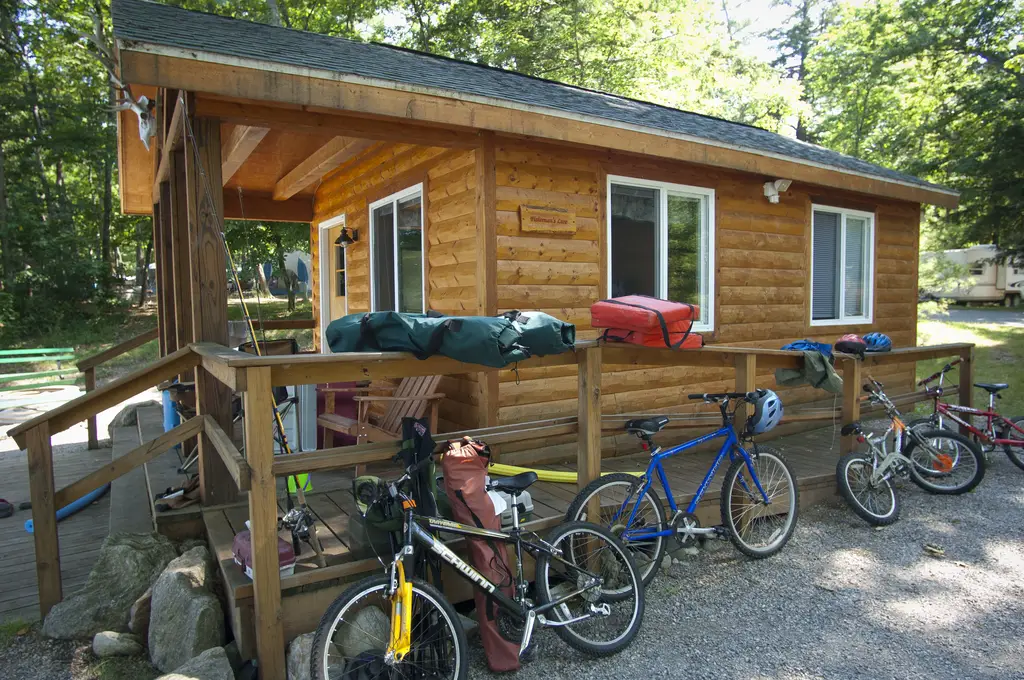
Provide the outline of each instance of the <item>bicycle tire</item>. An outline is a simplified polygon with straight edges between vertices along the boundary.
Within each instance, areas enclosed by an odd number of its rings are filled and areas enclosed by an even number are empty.
[[[389,579],[385,574],[362,579],[343,592],[328,608],[319,622],[313,640],[310,666],[311,676],[317,680],[328,680],[331,676],[327,664],[329,660],[328,647],[338,648],[334,641],[334,634],[344,622],[342,618],[352,605],[368,595],[378,593],[385,598]],[[411,578],[414,599],[418,596],[437,610],[443,617],[442,621],[452,634],[454,645],[452,663],[453,671],[445,676],[452,680],[466,680],[468,672],[468,643],[460,619],[452,606],[438,589],[428,583]],[[443,677],[434,673],[430,677]],[[390,669],[400,669],[401,664]]]
[[[606,589],[593,590],[594,599],[584,593],[544,613],[547,618],[562,622],[575,618],[580,613],[569,610],[569,603],[576,601],[582,605],[587,603],[608,604],[612,617],[624,612],[628,620],[623,631],[610,641],[598,642],[587,639],[581,629],[590,624],[604,621],[605,617],[594,616],[587,620],[553,627],[556,634],[567,644],[575,649],[593,656],[608,656],[619,652],[631,643],[641,628],[645,606],[645,589],[630,552],[626,546],[606,528],[588,522],[569,522],[555,527],[546,538],[547,542],[562,551],[562,558],[577,564],[574,550],[564,545],[568,539],[571,547],[575,538],[581,541],[587,554],[586,569],[603,577],[626,582],[633,598],[609,598]],[[555,583],[553,563],[561,566],[561,562],[553,561],[551,555],[542,552],[536,559],[535,581],[539,601],[543,606],[563,595],[557,592],[559,585]],[[596,541],[602,541],[608,550],[600,559],[594,556],[605,548],[594,549]],[[607,591],[621,591],[617,585]]]
[[[739,517],[734,517],[734,509],[737,490],[736,481],[741,479],[740,475],[747,469],[746,462],[742,457],[737,457],[729,467],[724,478],[720,498],[720,506],[722,521],[728,532],[731,542],[740,552],[754,559],[762,559],[778,553],[789,541],[795,529],[799,508],[799,493],[796,482],[796,476],[785,457],[776,449],[755,444],[752,457],[755,464],[763,457],[767,460],[771,460],[780,468],[789,493],[789,503],[788,514],[781,534],[772,533],[773,540],[764,548],[757,548],[744,539],[736,520],[743,519],[748,522],[754,519],[746,516],[749,511],[742,511]],[[774,488],[774,474],[766,480],[758,469],[758,476],[765,491],[771,497],[771,490],[765,486],[770,485]],[[746,483],[751,491],[759,495],[755,486],[750,485],[749,474]],[[740,487],[739,491],[746,494],[747,490]]]
[[[592,521],[587,518],[587,505],[592,497],[599,495],[600,491],[614,487],[627,487],[631,498],[643,484],[643,478],[624,473],[613,473],[595,479],[576,495],[566,513],[566,522]],[[656,575],[667,549],[667,536],[659,536],[652,539],[637,541],[624,541],[632,553],[645,587],[651,583]],[[652,485],[643,496],[654,512],[659,529],[666,526],[664,507]],[[622,534],[612,524],[602,521],[597,523],[608,528],[616,535]],[[639,522],[639,511],[635,524]]]
[[[913,462],[907,466],[912,481],[918,486],[929,493],[944,495],[957,495],[965,493],[977,487],[984,477],[986,469],[984,455],[979,446],[965,436],[946,430],[927,430],[916,432],[923,440],[929,443],[938,440],[946,440],[961,445],[974,462],[975,472],[966,482],[952,486],[942,486],[930,481],[944,478],[953,471],[933,474],[914,460],[914,454],[918,444],[913,438],[909,438],[902,453]],[[963,452],[958,452],[957,463],[966,457]]]
[[[1024,441],[1022,441],[1020,446],[1004,444],[1004,450],[1007,456],[1014,465],[1024,470]],[[1013,438],[1020,439],[1021,435],[1011,427],[1004,425],[1000,438],[1007,439]],[[1024,416],[1008,419],[1013,423],[1020,427],[1024,427]]]
[[[878,512],[864,503],[857,494],[850,480],[851,475],[858,467],[861,475],[867,474],[869,479],[872,471],[872,458],[859,452],[844,454],[837,463],[836,475],[837,485],[842,495],[852,510],[862,519],[873,526],[888,526],[899,520],[900,502],[891,478],[887,478],[882,481],[884,488],[883,497],[890,499],[891,507],[884,512]]]

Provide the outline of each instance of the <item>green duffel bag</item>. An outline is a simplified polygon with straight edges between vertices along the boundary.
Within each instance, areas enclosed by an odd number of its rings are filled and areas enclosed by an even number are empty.
[[[521,344],[525,346],[532,356],[542,356],[560,353],[573,350],[575,339],[575,326],[542,312],[534,311],[522,312],[517,310],[513,310],[500,315],[510,320],[520,329],[522,337]]]
[[[531,355],[521,343],[521,332],[511,320],[503,317],[449,317],[431,314],[426,315],[391,312],[374,312],[347,315],[332,322],[326,329],[326,341],[333,352],[397,351],[410,352],[421,359],[438,354],[460,361],[498,368],[526,359]]]

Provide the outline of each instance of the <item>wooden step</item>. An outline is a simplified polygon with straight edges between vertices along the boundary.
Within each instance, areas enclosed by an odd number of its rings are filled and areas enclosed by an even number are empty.
[[[142,467],[138,467],[111,482],[109,529],[110,533],[121,532],[150,532],[154,529],[146,482],[145,473]],[[111,459],[115,460],[128,453],[140,445],[138,429],[132,426],[114,428],[112,432],[112,448]]]

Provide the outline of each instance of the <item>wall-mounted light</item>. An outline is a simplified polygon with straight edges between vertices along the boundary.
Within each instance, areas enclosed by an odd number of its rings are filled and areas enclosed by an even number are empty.
[[[351,234],[347,228],[342,228],[339,236],[334,243],[339,246],[345,248],[354,243],[358,242],[359,238],[359,234],[358,229],[352,229]]]
[[[793,181],[786,179],[777,179],[773,181],[764,182],[764,195],[768,198],[769,202],[775,204],[779,203],[780,194],[787,191]]]

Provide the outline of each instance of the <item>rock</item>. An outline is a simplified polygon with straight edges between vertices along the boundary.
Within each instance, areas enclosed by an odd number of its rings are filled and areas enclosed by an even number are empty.
[[[666,554],[663,558],[661,565],[662,570],[669,571],[672,565],[672,558],[670,555]]]
[[[177,544],[178,553],[181,555],[197,547],[207,547],[207,542],[202,539],[185,539]]]
[[[290,643],[287,650],[287,680],[311,680],[310,670],[314,633],[309,633],[298,636]]]
[[[113,430],[117,428],[137,425],[138,419],[137,413],[140,408],[153,407],[162,409],[162,405],[158,402],[153,400],[146,401],[128,404],[117,413],[108,425],[108,436],[113,440]]]
[[[139,534],[117,533],[109,536],[104,542],[96,562],[83,589],[54,606],[44,620],[43,633],[48,637],[62,639],[89,638],[102,631],[127,631],[128,609],[152,584],[167,564],[176,557],[175,547],[167,538],[156,534]]]
[[[148,640],[151,660],[156,667],[165,673],[176,669],[206,650],[223,645],[225,637],[223,612],[219,600],[212,593],[213,579],[209,554],[206,548],[196,547],[170,562],[153,586]]]
[[[367,606],[360,610],[352,617],[351,625],[340,627],[336,634],[335,642],[341,655],[345,657],[354,657],[364,651],[386,647],[390,632],[390,625],[389,616],[382,610],[375,606]]]
[[[156,680],[235,680],[235,676],[227,657],[223,648],[218,646],[208,649],[185,663],[170,673],[161,676]]]
[[[92,645],[93,653],[98,657],[125,656],[132,656],[142,654],[145,650],[135,635],[110,631],[96,633],[93,639]]]
[[[152,588],[148,588],[132,605],[129,611],[128,626],[129,631],[144,640],[148,639],[149,624],[151,612],[151,608]]]
[[[479,627],[478,622],[474,619],[461,614],[459,614],[459,617],[466,635],[469,638],[475,635],[479,632]]]
[[[232,641],[224,646],[224,650],[233,670],[237,676],[243,667],[244,663],[236,641]]]

